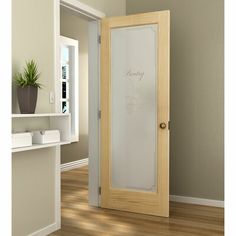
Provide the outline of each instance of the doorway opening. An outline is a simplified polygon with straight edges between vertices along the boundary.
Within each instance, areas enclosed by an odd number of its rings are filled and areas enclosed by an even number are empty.
[[[79,14],[64,6],[60,6],[60,59],[61,73],[60,84],[61,90],[60,97],[61,113],[71,113],[71,144],[61,147],[61,164],[65,167],[64,170],[69,167],[74,168],[88,163],[88,88],[88,62],[89,58],[88,51],[88,31],[89,21],[81,14]]]
[[[89,164],[89,204],[95,206],[99,206],[99,194],[97,190],[99,185],[99,115],[98,117],[100,105],[99,101],[100,55],[99,49],[100,49],[99,41],[100,19],[106,16],[103,13],[77,1],[73,3],[69,0],[61,0],[58,4],[58,12],[56,22],[57,27],[56,38],[56,47],[55,49],[56,55],[55,75],[56,73],[55,86],[55,110],[59,113],[71,113],[71,132],[72,136],[71,143],[61,148],[61,171],[65,171],[78,168]],[[60,188],[58,185],[57,192],[57,213],[60,212]],[[58,214],[58,223],[60,220],[59,213]]]
[[[89,204],[99,206],[99,196],[101,195],[101,206],[105,208],[123,210],[154,215],[169,216],[168,147],[169,131],[166,125],[169,119],[169,11],[165,11],[128,16],[114,17],[103,20],[101,26],[101,107],[100,110],[99,81],[99,33],[98,20],[90,22],[88,16],[61,4],[60,28],[61,50],[60,67],[59,94],[58,99],[60,112],[68,112],[72,114],[72,121],[77,122],[75,109],[79,109],[79,133],[71,145],[62,149],[62,161],[69,169],[74,167],[82,160],[89,158]],[[72,134],[76,134],[76,124],[72,124]],[[99,169],[101,169],[101,189],[99,185]],[[99,133],[99,122],[101,116],[101,135]],[[100,145],[101,147],[101,167],[99,161]],[[140,171],[145,172],[146,176],[141,178]],[[74,81],[77,81],[80,87],[78,91]],[[77,51],[78,62],[76,60],[75,51]],[[148,120],[149,126],[143,126]],[[79,69],[75,71],[75,63]],[[80,133],[83,128],[86,133]],[[99,136],[101,136],[101,144],[99,140]],[[84,101],[83,106],[80,101]]]

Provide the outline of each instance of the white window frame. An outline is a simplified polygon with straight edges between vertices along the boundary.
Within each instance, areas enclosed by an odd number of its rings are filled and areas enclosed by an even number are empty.
[[[62,36],[60,36],[60,50],[62,46],[67,47],[69,47],[69,63],[70,61],[69,68],[69,89],[67,88],[69,92],[69,96],[68,100],[69,104],[69,113],[71,113],[71,142],[78,142],[79,140],[79,41],[68,37]],[[63,83],[62,76],[62,71],[60,67],[60,94],[61,92],[60,99],[60,110],[62,113],[62,81]],[[61,55],[60,58],[61,60]]]

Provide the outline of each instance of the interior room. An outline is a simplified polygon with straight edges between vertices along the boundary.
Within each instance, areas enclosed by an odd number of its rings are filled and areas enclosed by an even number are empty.
[[[76,97],[77,110],[75,119],[78,127],[76,130],[76,137],[74,137],[74,141],[72,144],[63,146],[61,149],[61,164],[63,164],[64,168],[69,169],[67,163],[72,163],[74,167],[79,160],[83,160],[84,164],[89,164],[86,160],[88,157],[88,32],[89,28],[88,23],[88,19],[81,14],[71,10],[65,7],[61,6],[60,9],[60,35],[67,38],[67,40],[76,40],[78,45],[78,56],[76,64],[78,64],[77,70],[77,74],[76,78],[79,78],[76,86],[78,91],[74,90],[72,91],[68,91],[71,98]],[[75,92],[74,96],[70,93]],[[70,107],[73,106],[73,101]]]
[[[66,235],[172,235],[177,236],[224,235],[224,31],[224,0],[164,0],[28,0],[12,0],[12,149],[12,235],[17,236]]]

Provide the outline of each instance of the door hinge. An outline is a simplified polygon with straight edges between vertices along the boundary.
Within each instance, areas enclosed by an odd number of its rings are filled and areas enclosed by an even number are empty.
[[[99,110],[98,113],[98,119],[101,119],[101,110]]]
[[[101,35],[98,35],[98,43],[101,44]]]
[[[171,126],[170,128],[170,121],[168,121],[168,128],[170,131]]]
[[[99,187],[98,190],[99,195],[101,195],[101,187]]]

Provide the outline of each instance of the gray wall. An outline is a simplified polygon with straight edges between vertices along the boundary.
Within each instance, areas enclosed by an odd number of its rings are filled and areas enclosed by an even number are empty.
[[[60,31],[61,35],[78,40],[79,42],[79,109],[79,141],[73,143],[69,145],[66,145],[61,148],[61,164],[66,163],[86,158],[88,158],[88,22],[65,8],[61,7],[60,22]]]
[[[224,6],[223,0],[133,0],[127,0],[127,14],[164,10],[170,9],[171,15],[171,127],[170,150],[170,190],[171,194],[205,198],[223,200],[224,196],[224,152],[223,127],[224,117],[223,113],[224,63],[223,53],[224,33]]]

